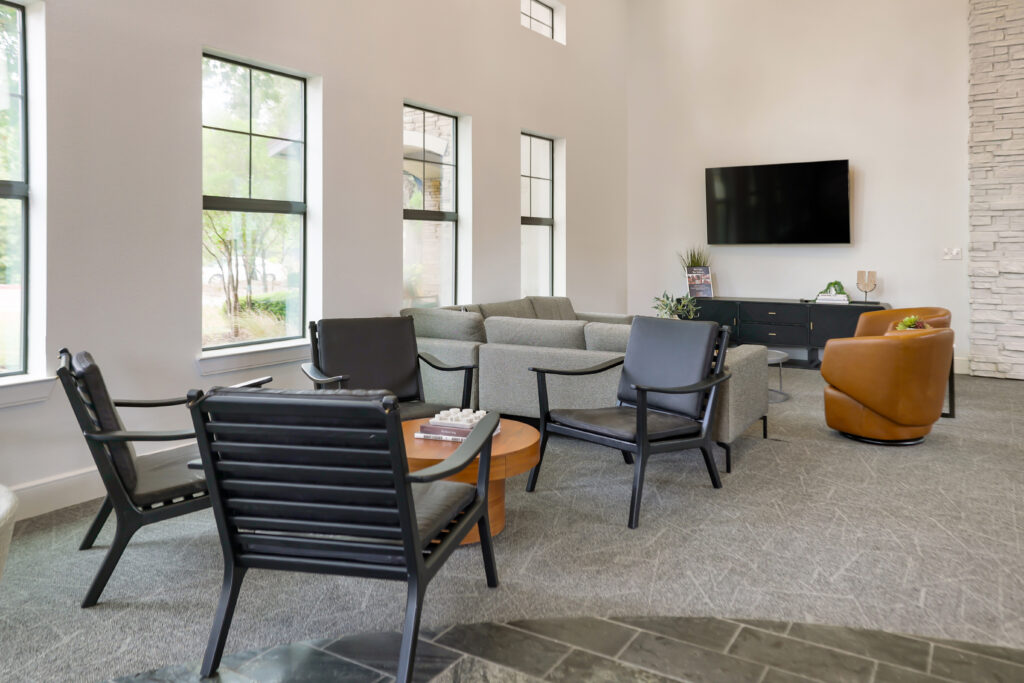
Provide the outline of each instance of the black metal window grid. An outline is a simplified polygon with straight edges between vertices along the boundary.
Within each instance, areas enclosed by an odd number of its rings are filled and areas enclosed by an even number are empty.
[[[204,54],[202,59],[242,67],[249,73],[248,94],[249,110],[246,130],[202,124],[204,132],[208,130],[247,136],[248,189],[244,196],[203,195],[203,210],[208,211],[297,215],[301,217],[301,276],[299,281],[302,321],[306,316],[306,204],[307,170],[306,129],[307,125],[306,78],[211,54]],[[252,106],[253,98],[253,74],[258,72],[293,80],[300,84],[301,110],[301,131],[298,137],[280,136],[255,132]],[[253,140],[263,140],[275,142],[281,145],[298,145],[301,149],[301,197],[283,199],[253,197]],[[299,334],[207,346],[203,345],[205,350],[266,343],[303,338],[305,325],[299,324]],[[206,152],[204,143],[204,162]]]
[[[408,118],[419,119],[418,131],[410,130],[403,123],[403,136],[417,132],[421,134],[418,144],[413,146],[411,151],[406,151],[403,144],[403,176],[416,182],[417,177],[422,186],[419,203],[407,196],[403,196],[403,219],[407,221],[420,221],[452,224],[451,256],[452,270],[450,275],[452,284],[452,300],[438,301],[439,305],[452,305],[457,292],[458,252],[458,120],[456,116],[417,106],[405,104],[403,121]],[[433,149],[428,142],[428,117],[451,127],[451,149]],[[425,209],[428,202],[426,181],[428,173],[436,173],[439,180],[439,193],[436,204],[438,208]],[[447,183],[450,198],[445,198],[445,187]]]
[[[521,25],[549,38],[554,38],[554,8],[537,0],[521,0]]]
[[[548,236],[549,278],[549,294],[553,295],[554,281],[554,141],[548,138],[522,132],[521,137],[521,208],[527,209],[521,216],[521,226],[547,226]],[[534,140],[546,142],[547,150],[542,168],[546,169],[546,175],[534,175]],[[534,186],[538,183],[547,186],[547,200],[544,210],[535,211],[533,199]],[[546,215],[534,215],[538,213],[546,213]]]
[[[10,126],[10,118],[17,117],[20,139],[18,147],[7,150],[8,164],[5,172],[0,172],[0,200],[13,200],[19,204],[20,224],[10,235],[0,235],[0,285],[17,285],[20,279],[20,314],[16,323],[18,328],[14,338],[18,339],[19,352],[14,363],[4,363],[0,356],[0,377],[27,373],[28,360],[29,292],[29,230],[28,204],[29,188],[26,49],[24,7],[0,0],[0,8],[5,15],[0,26],[0,48],[6,56],[6,92],[2,93],[2,98],[7,99],[6,115]],[[11,74],[17,78],[16,84],[11,82]],[[3,216],[15,222],[15,216]],[[8,240],[16,235],[13,244]],[[3,344],[9,340],[0,340]]]

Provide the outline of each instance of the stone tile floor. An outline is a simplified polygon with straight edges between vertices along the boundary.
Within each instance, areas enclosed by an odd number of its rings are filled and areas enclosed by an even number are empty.
[[[581,617],[458,625],[439,632],[421,631],[415,666],[415,680],[454,683],[461,681],[666,681],[778,683],[816,681],[863,683],[919,683],[953,681],[985,682],[1024,681],[1024,651],[988,645],[902,635],[872,630],[789,622],[698,617]],[[295,643],[225,656],[217,680],[234,683],[293,681],[391,681],[395,675],[400,633],[382,632]],[[179,665],[116,679],[120,682],[173,682],[198,681],[198,665]]]

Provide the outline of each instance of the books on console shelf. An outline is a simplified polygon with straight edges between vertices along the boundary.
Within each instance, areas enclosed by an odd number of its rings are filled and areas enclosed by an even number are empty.
[[[846,295],[833,295],[819,294],[815,300],[816,303],[839,304],[849,304],[849,297]]]

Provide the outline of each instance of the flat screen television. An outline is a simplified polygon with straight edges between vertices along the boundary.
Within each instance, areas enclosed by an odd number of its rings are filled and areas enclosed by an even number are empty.
[[[849,160],[828,161],[714,168],[706,169],[707,238],[709,244],[849,244],[850,238]]]

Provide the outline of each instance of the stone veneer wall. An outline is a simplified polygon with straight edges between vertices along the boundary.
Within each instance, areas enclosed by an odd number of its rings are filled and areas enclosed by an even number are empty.
[[[1024,379],[1024,0],[971,0],[969,14],[970,38],[970,162],[970,229],[969,269],[971,290],[971,374]]]

